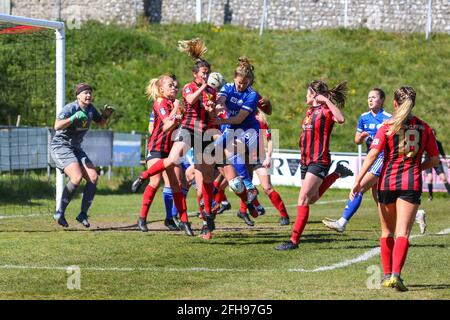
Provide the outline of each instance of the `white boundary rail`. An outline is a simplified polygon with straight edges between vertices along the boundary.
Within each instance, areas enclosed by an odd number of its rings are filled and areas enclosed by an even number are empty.
[[[56,115],[59,114],[65,104],[65,26],[63,22],[29,18],[25,17],[0,14],[0,22],[5,22],[18,25],[22,25],[46,28],[55,30],[56,40]],[[62,193],[64,181],[64,175],[58,170],[56,170],[56,199],[60,199]],[[56,203],[56,207],[58,207],[58,203]]]

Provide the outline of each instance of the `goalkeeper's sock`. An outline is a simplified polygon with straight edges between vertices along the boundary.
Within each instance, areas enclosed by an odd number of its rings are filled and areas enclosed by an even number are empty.
[[[83,191],[82,201],[81,208],[81,212],[83,212],[87,213],[87,212],[91,205],[93,201],[97,188],[95,183],[87,182],[85,187]]]
[[[79,185],[74,184],[72,181],[69,181],[64,188],[62,194],[61,200],[59,205],[58,212],[64,214],[66,209]]]

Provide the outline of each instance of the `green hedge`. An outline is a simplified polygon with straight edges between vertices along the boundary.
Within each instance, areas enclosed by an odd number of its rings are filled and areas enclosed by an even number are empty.
[[[145,86],[149,80],[163,73],[176,73],[182,84],[192,81],[192,60],[176,50],[178,40],[201,36],[209,50],[206,57],[216,71],[220,72],[231,82],[238,55],[247,55],[255,66],[256,82],[254,87],[262,94],[270,97],[276,112],[268,119],[272,128],[280,130],[280,142],[282,148],[296,148],[301,121],[306,110],[305,97],[307,83],[315,79],[324,79],[332,85],[342,80],[349,80],[349,95],[345,111],[346,123],[334,129],[331,149],[335,151],[356,151],[353,138],[359,114],[367,110],[367,93],[374,86],[383,88],[387,92],[386,110],[392,112],[393,91],[401,85],[408,84],[417,90],[417,103],[415,113],[437,130],[439,138],[447,149],[450,141],[448,106],[450,95],[450,36],[442,34],[433,35],[427,42],[422,34],[400,34],[360,29],[356,30],[340,29],[313,31],[266,31],[261,38],[256,30],[250,30],[227,25],[220,28],[206,24],[190,25],[154,25],[142,24],[135,28],[126,28],[113,25],[108,26],[95,23],[87,23],[79,30],[67,30],[66,59],[67,101],[74,99],[73,89],[76,82],[84,81],[92,83],[97,106],[107,103],[120,107],[111,124],[112,129],[123,131],[146,131],[150,106],[144,94]],[[48,120],[54,119],[54,110],[49,110]]]

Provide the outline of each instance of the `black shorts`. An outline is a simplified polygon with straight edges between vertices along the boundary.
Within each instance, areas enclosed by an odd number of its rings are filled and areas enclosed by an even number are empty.
[[[167,158],[169,154],[165,152],[151,150],[149,151],[148,152],[146,158],[146,162],[153,159],[162,159]]]
[[[308,165],[301,165],[301,179],[304,180],[307,172],[311,173],[320,178],[323,179],[326,177],[330,168],[330,165],[327,166],[315,163],[311,163]]]
[[[203,133],[181,127],[174,132],[174,139],[173,137],[174,142],[185,142],[189,147],[193,147],[194,153],[194,158],[197,164],[198,159],[201,155],[203,160],[203,153],[205,153],[205,149],[207,149],[206,154],[211,155],[213,158],[215,154],[214,143],[212,136],[209,141],[203,141]],[[201,148],[196,147],[201,142]]]
[[[442,173],[446,174],[445,173],[442,163],[440,162],[438,165],[432,168],[426,169],[425,171],[427,174],[432,173],[432,169],[434,169],[437,175],[440,175]]]
[[[378,202],[384,204],[390,204],[395,202],[399,198],[410,203],[415,204],[420,204],[421,202],[421,196],[422,192],[421,191],[403,190],[398,191],[382,190],[378,190]]]

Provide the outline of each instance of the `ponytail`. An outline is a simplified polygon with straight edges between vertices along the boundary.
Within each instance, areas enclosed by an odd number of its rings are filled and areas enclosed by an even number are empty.
[[[397,102],[398,106],[394,113],[393,117],[386,122],[391,125],[387,133],[388,136],[397,133],[398,131],[409,116],[410,116],[411,112],[415,105],[415,101],[416,93],[412,87],[404,86],[394,91],[394,100]]]
[[[234,76],[235,78],[239,76],[245,79],[249,79],[250,81],[249,85],[252,85],[254,82],[254,78],[255,78],[253,70],[254,70],[254,67],[249,61],[246,57],[239,57],[238,62],[238,64],[235,70]]]
[[[201,67],[205,67],[211,69],[210,63],[203,59],[203,55],[204,56],[208,50],[203,41],[199,38],[195,38],[190,40],[184,40],[178,41],[178,50],[186,54],[190,57],[195,61],[192,70],[194,73],[198,72]]]
[[[163,79],[167,78],[171,78],[171,76],[169,75],[162,75],[157,78],[154,78],[150,80],[146,88],[146,94],[149,100],[156,100],[159,96],[160,98],[160,89]]]

